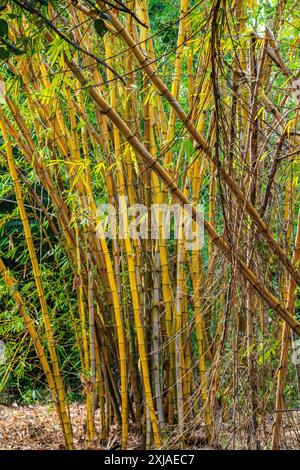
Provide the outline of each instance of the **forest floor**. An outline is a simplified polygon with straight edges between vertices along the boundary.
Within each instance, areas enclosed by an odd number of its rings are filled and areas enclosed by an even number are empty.
[[[37,405],[23,406],[16,403],[10,406],[0,405],[0,450],[48,450],[64,449],[63,438],[55,410],[52,405]],[[282,449],[300,449],[300,413],[294,413],[284,417],[281,436],[282,442]],[[70,410],[73,426],[74,440],[76,449],[86,449],[85,405],[80,403],[71,403]],[[232,442],[232,425],[228,422],[226,426],[222,426],[222,440],[225,445],[210,447],[204,442],[197,438],[197,431],[187,444],[188,449],[210,449],[231,448]],[[105,444],[96,439],[93,445],[93,449],[120,449],[121,440],[120,429],[116,426]],[[266,443],[271,441],[271,417],[268,418],[264,430],[264,434],[260,433],[260,448],[270,448]],[[142,444],[141,438],[131,431],[129,435],[128,450],[139,449]],[[246,449],[247,437],[245,431],[237,433],[236,449]],[[100,412],[96,409],[95,421],[96,427],[100,429]]]
[[[59,422],[54,408],[51,404],[47,405],[33,405],[25,406],[15,403],[9,406],[0,405],[0,450],[57,450],[64,449],[64,441]],[[76,449],[86,449],[86,424],[85,426],[86,406],[82,403],[71,403],[70,409],[75,445]],[[121,429],[116,425],[112,430],[109,437],[105,443],[100,443],[100,439],[96,439],[91,447],[94,449],[121,449]],[[128,442],[128,448],[132,450],[140,448],[141,444],[141,438],[132,432],[130,432]],[[95,416],[95,423],[96,429],[100,429],[100,411],[96,409]]]

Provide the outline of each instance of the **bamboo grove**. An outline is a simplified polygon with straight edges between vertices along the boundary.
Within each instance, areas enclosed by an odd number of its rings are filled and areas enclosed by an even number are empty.
[[[55,407],[67,450],[76,448],[69,409],[73,385],[86,403],[86,447],[105,442],[116,432],[124,449],[134,434],[142,448],[184,448],[191,442],[229,448],[284,448],[284,423],[295,416],[285,410],[299,407],[300,371],[297,359],[297,339],[300,334],[298,290],[300,283],[300,220],[298,198],[298,168],[300,83],[299,76],[299,21],[296,2],[285,0],[271,2],[214,0],[210,2],[185,0],[162,2],[151,0],[108,1],[10,0],[1,3],[0,36],[1,81],[6,87],[0,104],[1,229],[1,333],[7,330],[8,358],[0,384],[1,390],[26,353],[36,365]],[[151,205],[191,204],[193,224],[197,224],[196,207],[200,202],[204,208],[204,240],[201,249],[187,250],[183,230],[184,210],[180,210],[180,237],[164,238],[164,221],[159,221],[158,238],[124,237],[104,238],[105,220],[99,215],[98,204],[111,204],[122,214],[124,199],[129,205],[143,204],[148,210],[147,231],[151,232]],[[7,236],[7,226],[17,220],[18,230]],[[69,352],[76,363],[64,362],[61,351]],[[9,323],[19,321],[17,331],[9,330]],[[13,209],[4,211],[6,201],[13,201]],[[69,370],[77,379],[68,380]]]

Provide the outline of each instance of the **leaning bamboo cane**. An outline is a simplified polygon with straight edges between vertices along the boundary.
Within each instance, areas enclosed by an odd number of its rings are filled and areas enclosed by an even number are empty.
[[[101,96],[95,88],[91,88],[88,92],[93,99],[107,115],[118,128],[133,148],[143,159],[158,175],[168,187],[169,191],[176,196],[180,203],[189,205],[190,201],[181,191],[171,177],[167,173],[143,146],[116,112]],[[300,325],[287,310],[280,300],[279,300],[261,283],[257,277],[240,258],[236,258],[237,265],[240,271],[250,283],[254,289],[269,305],[273,309],[285,320],[298,335],[300,335]],[[232,259],[232,253],[230,248],[227,244],[217,233],[211,224],[204,220],[204,228],[212,239],[214,243],[218,248],[227,258],[231,263]],[[85,77],[78,69],[74,63],[65,56],[65,61],[74,74],[83,85],[87,84]],[[197,210],[192,206],[192,216],[195,221],[197,218]]]
[[[187,130],[197,143],[197,149],[201,149],[214,165],[217,165],[213,158],[210,147],[207,142],[197,130],[193,123],[161,79],[160,79],[155,71],[152,67],[151,62],[143,53],[138,45],[134,41],[128,33],[126,29],[114,14],[109,12],[110,19],[116,30],[126,43],[132,50],[136,58],[139,62],[143,70],[149,77],[162,95],[166,98]],[[300,286],[300,275],[298,271],[292,263],[286,256],[284,251],[276,241],[266,224],[262,219],[255,208],[245,196],[243,192],[238,186],[234,180],[224,168],[218,164],[218,170],[222,178],[229,188],[232,191],[241,207],[244,208],[253,220],[259,230],[260,234],[265,238],[271,248],[278,257],[281,262],[296,281]]]
[[[41,340],[34,326],[34,321],[30,316],[27,311],[23,300],[17,288],[17,283],[16,281],[9,272],[1,257],[0,260],[0,271],[7,286],[9,288],[18,308],[19,311],[23,318],[25,326],[31,338],[38,355],[39,359],[47,380],[50,390],[53,402],[54,403],[60,420],[63,425],[62,419],[61,410],[59,405],[55,383],[53,375],[48,361],[46,355],[45,351],[42,345]],[[64,435],[66,445],[68,445],[68,440],[65,434]]]
[[[65,392],[61,377],[55,346],[53,334],[44,292],[42,284],[40,270],[35,251],[32,239],[30,225],[26,213],[23,201],[22,193],[15,165],[12,151],[4,122],[2,118],[2,109],[0,109],[0,124],[7,154],[8,163],[15,190],[20,215],[24,229],[26,241],[31,260],[34,277],[37,288],[39,298],[45,326],[49,350],[52,362],[56,389],[65,433],[67,446],[69,449],[73,449],[73,440],[72,431],[69,414],[66,405],[66,399]]]

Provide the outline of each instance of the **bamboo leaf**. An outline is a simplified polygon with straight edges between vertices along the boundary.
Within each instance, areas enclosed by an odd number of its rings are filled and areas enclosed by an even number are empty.
[[[4,37],[8,35],[8,24],[4,19],[0,19],[0,37]]]
[[[6,10],[5,9],[7,5],[7,0],[3,1],[1,1],[0,4],[0,11]]]
[[[4,47],[0,47],[0,59],[4,60],[6,59],[10,56],[10,52],[5,48]]]
[[[21,55],[25,53],[25,51],[20,49],[13,44],[12,44],[7,41],[6,40],[6,45],[9,50],[14,54],[17,55]]]
[[[38,2],[42,5],[47,7],[49,3],[49,1],[47,0],[38,0]]]
[[[95,30],[100,37],[103,37],[107,30],[107,29],[103,20],[101,19],[96,19],[94,22],[94,26]]]

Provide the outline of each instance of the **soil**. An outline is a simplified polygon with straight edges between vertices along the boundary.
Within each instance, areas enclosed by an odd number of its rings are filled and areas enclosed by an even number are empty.
[[[36,404],[29,406],[23,406],[16,403],[10,406],[0,405],[0,450],[51,450],[64,449],[64,441],[56,413],[52,405],[42,405]],[[234,427],[232,423],[222,423],[219,428],[219,443],[213,447],[208,446],[203,437],[202,425],[195,426],[186,442],[186,447],[190,449],[204,449],[231,448]],[[300,412],[294,413],[284,413],[281,435],[281,449],[300,449]],[[86,408],[84,403],[71,403],[70,409],[74,438],[75,449],[87,449],[86,434]],[[114,426],[111,430],[109,439],[102,441],[98,436],[89,448],[96,449],[121,449],[121,432],[120,427]],[[259,448],[263,449],[270,448],[272,429],[272,415],[265,420],[264,432],[259,431]],[[236,449],[245,449],[249,448],[248,430],[242,427],[236,432]],[[128,449],[142,449],[142,438],[134,433],[134,429],[130,427],[129,432]],[[100,429],[100,411],[96,409],[95,420],[96,429]],[[170,438],[168,447],[173,449],[177,447]],[[254,448],[251,444],[250,448]]]
[[[0,405],[0,450],[51,450],[64,449],[64,441],[59,422],[55,410],[52,405],[41,405],[21,406],[15,403],[11,406],[6,406]],[[76,449],[86,449],[85,404],[70,404],[70,412],[71,416]],[[93,447],[99,449],[105,449],[119,445],[119,436],[120,432],[117,428],[113,439],[108,440],[105,446],[102,445],[96,440]],[[99,426],[100,414],[97,409],[95,419],[95,424]]]

